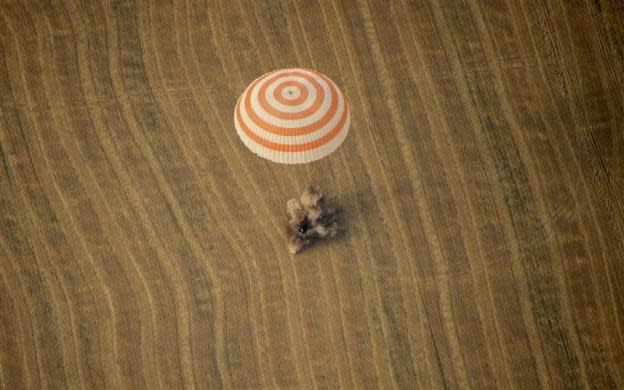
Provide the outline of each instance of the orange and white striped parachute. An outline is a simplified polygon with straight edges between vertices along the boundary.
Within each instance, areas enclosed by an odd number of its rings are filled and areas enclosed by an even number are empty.
[[[234,117],[235,127],[241,139],[248,148],[259,156],[278,163],[297,164],[312,162],[328,155],[338,148],[347,135],[350,124],[350,113],[346,98],[335,84],[327,77],[315,71],[301,68],[288,68],[267,73],[257,79],[246,89],[237,102]]]

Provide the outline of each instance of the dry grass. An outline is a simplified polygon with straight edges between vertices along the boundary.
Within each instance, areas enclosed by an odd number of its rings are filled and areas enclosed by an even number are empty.
[[[624,387],[624,205],[624,82],[624,11],[615,1],[470,2],[442,1],[274,1],[4,0],[0,6],[0,388],[350,388],[606,388]],[[293,65],[317,69],[334,80],[350,100],[353,122],[350,134],[337,153],[306,166],[281,166],[255,157],[237,138],[232,121],[234,104],[246,85],[265,71]],[[283,232],[285,202],[312,181],[343,204],[348,233],[291,256]]]

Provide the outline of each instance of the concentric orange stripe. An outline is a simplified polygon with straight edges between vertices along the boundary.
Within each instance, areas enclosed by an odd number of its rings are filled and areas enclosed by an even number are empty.
[[[239,125],[245,134],[255,142],[265,147],[275,151],[292,152],[303,152],[317,148],[331,141],[340,131],[344,126],[349,114],[349,111],[346,99],[344,97],[344,111],[338,123],[331,131],[318,139],[304,144],[294,144],[290,145],[277,143],[266,140],[255,133],[244,123],[240,108],[241,101],[238,102],[236,108],[236,114]]]
[[[296,128],[289,128],[273,125],[260,118],[252,109],[251,104],[251,92],[260,80],[261,79],[256,80],[247,90],[244,103],[247,113],[252,121],[258,126],[266,131],[274,134],[290,136],[293,135],[305,135],[317,131],[326,125],[333,117],[337,111],[338,105],[338,94],[332,82],[327,79],[324,75],[318,74],[329,86],[331,91],[332,101],[327,113],[317,121],[309,125]],[[345,111],[346,109],[346,100],[345,98]]]
[[[272,77],[264,83],[258,92],[258,100],[262,108],[268,113],[280,119],[288,120],[295,119],[301,119],[306,118],[314,114],[321,106],[323,102],[324,94],[322,87],[317,80],[305,73],[294,71],[280,73]],[[317,93],[316,98],[312,105],[308,109],[295,113],[290,113],[279,110],[269,104],[266,99],[267,87],[283,78],[290,76],[298,76],[304,78],[313,85]],[[253,83],[249,90],[251,94],[257,83]],[[258,83],[263,80],[257,80]]]
[[[294,80],[290,80],[282,83],[275,88],[273,95],[274,97],[279,103],[290,106],[294,106],[302,104],[307,98],[309,94],[308,90],[303,83]],[[300,96],[294,99],[287,99],[282,96],[282,91],[288,87],[295,87],[300,91]]]

